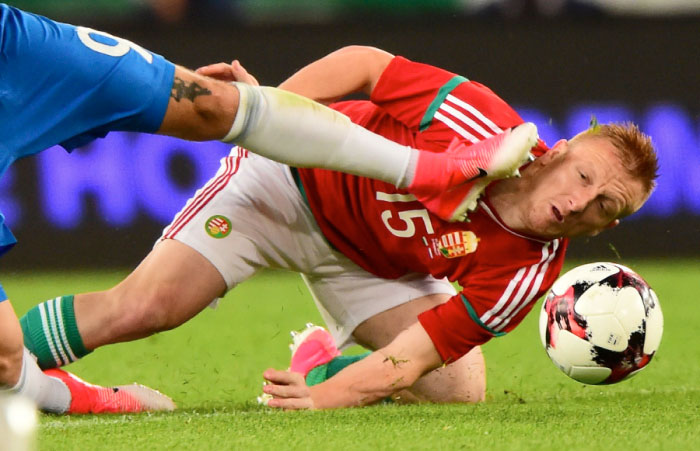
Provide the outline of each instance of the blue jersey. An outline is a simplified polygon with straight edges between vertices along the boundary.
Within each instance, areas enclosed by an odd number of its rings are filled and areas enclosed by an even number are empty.
[[[158,130],[165,115],[174,76],[174,65],[163,58],[121,38],[87,28],[63,24],[0,3],[0,176],[17,159],[37,153],[58,144],[70,151],[112,131],[134,131],[151,133]],[[16,241],[0,212],[0,255],[8,250]]]

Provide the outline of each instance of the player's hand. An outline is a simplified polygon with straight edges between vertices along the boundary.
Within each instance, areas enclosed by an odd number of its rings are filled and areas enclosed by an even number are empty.
[[[231,64],[223,63],[217,63],[198,68],[196,72],[201,75],[207,76],[221,81],[230,82],[237,81],[255,86],[259,86],[259,83],[255,77],[247,72],[247,71],[238,60],[234,60]]]
[[[281,371],[270,368],[263,373],[263,376],[268,383],[263,386],[263,392],[273,397],[267,401],[267,406],[275,408],[279,408],[287,410],[310,409],[314,409],[314,404],[311,398],[309,388],[306,384],[304,376],[298,373],[287,371]]]

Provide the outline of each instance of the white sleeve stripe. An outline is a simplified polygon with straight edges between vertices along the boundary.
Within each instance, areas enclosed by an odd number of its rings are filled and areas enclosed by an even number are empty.
[[[511,300],[503,311],[498,315],[492,318],[488,325],[492,328],[495,328],[504,321],[508,319],[513,310],[517,307],[524,297],[533,280],[537,274],[542,261],[546,259],[549,255],[547,246],[542,247],[542,260],[529,268],[527,275],[521,284],[516,294]]]
[[[527,271],[527,275],[524,280],[520,282],[520,286],[514,297],[513,295],[504,306],[504,309],[491,309],[489,319],[487,325],[492,328],[501,323],[520,301],[521,300],[535,275],[539,266],[548,256],[548,244],[542,247],[542,256],[539,262],[530,266]],[[502,312],[499,315],[498,312]]]
[[[547,260],[546,260],[538,274],[533,285],[528,293],[527,297],[520,304],[503,323],[494,329],[500,331],[506,327],[514,317],[518,315],[521,310],[532,301],[533,298],[540,288],[545,275],[546,275],[549,265],[556,255],[559,243],[559,239],[553,242],[553,249]]]
[[[495,135],[494,134],[486,130],[479,124],[474,120],[450,105],[444,103],[440,106],[440,110],[448,113],[468,126],[483,137],[487,138]]]
[[[556,253],[556,249],[558,246],[558,240],[554,240],[554,249],[550,253],[550,242],[545,243],[542,249],[542,255],[540,261],[528,267],[524,267],[520,268],[512,280],[495,306],[481,316],[482,322],[488,326],[495,329],[500,324],[502,329],[520,309],[517,309],[514,314],[513,311],[521,302],[534,278],[537,289],[549,263]],[[517,285],[519,288],[513,297],[512,293]],[[523,275],[527,270],[527,275],[523,281]]]
[[[470,133],[451,119],[443,115],[438,109],[433,118],[439,120],[464,138],[474,143],[478,142],[481,140]]]
[[[458,98],[451,94],[449,94],[445,99],[461,107],[471,113],[488,127],[496,134],[502,133],[504,131],[477,109],[463,100]]]
[[[519,269],[515,276],[511,280],[500,298],[497,303],[493,308],[482,315],[480,319],[484,324],[491,319],[491,317],[503,307],[510,297],[518,284],[519,284],[527,268],[524,267]]]

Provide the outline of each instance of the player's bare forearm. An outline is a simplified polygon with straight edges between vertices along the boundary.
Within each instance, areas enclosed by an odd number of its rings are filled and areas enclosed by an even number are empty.
[[[376,403],[411,384],[419,376],[406,359],[392,356],[386,356],[378,350],[362,360],[351,365],[330,379],[318,385],[310,387],[306,386],[302,374],[268,369],[263,375],[269,383],[262,388],[264,392],[273,395],[273,399],[268,401],[268,406],[291,410],[298,409],[323,409],[362,406]]]
[[[268,370],[263,375],[271,384],[264,387],[266,393],[273,395],[273,399],[269,401],[268,406],[286,409],[320,409],[362,406],[376,403],[395,393],[412,385],[418,378],[441,364],[440,358],[432,343],[420,324],[415,324],[400,334],[392,343],[344,369],[332,378],[316,386],[307,387],[301,375],[282,371]]]
[[[380,401],[399,391],[409,387],[423,374],[422,369],[406,356],[377,351],[361,361],[349,367],[324,383],[310,387],[310,396],[314,403],[314,407],[319,409],[370,405]]]
[[[349,46],[340,49],[308,65],[293,75],[278,87],[312,99],[321,103],[328,104],[354,93],[364,93],[368,95],[372,92],[381,74],[394,56],[377,48],[361,46]]]

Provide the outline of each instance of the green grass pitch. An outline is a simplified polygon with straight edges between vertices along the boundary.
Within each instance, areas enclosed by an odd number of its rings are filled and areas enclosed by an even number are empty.
[[[172,414],[158,414],[61,417],[45,415],[40,419],[39,444],[41,450],[66,449],[205,449],[600,449],[693,449],[700,439],[700,305],[700,263],[687,260],[627,263],[644,276],[658,293],[665,318],[665,330],[660,349],[648,368],[632,379],[614,386],[584,386],[566,378],[549,360],[539,342],[536,309],[511,335],[493,340],[484,347],[488,370],[487,401],[478,405],[383,405],[366,408],[308,412],[279,412],[258,406],[254,400],[262,385],[261,371],[269,366],[287,367],[289,330],[301,328],[306,322],[320,319],[299,276],[280,272],[262,274],[227,295],[216,310],[208,309],[182,327],[138,342],[104,347],[68,369],[93,383],[116,384],[138,381],[172,395],[179,409]],[[94,273],[22,274],[2,276],[4,285],[20,315],[37,302],[59,295],[108,288],[122,278],[125,273]]]

